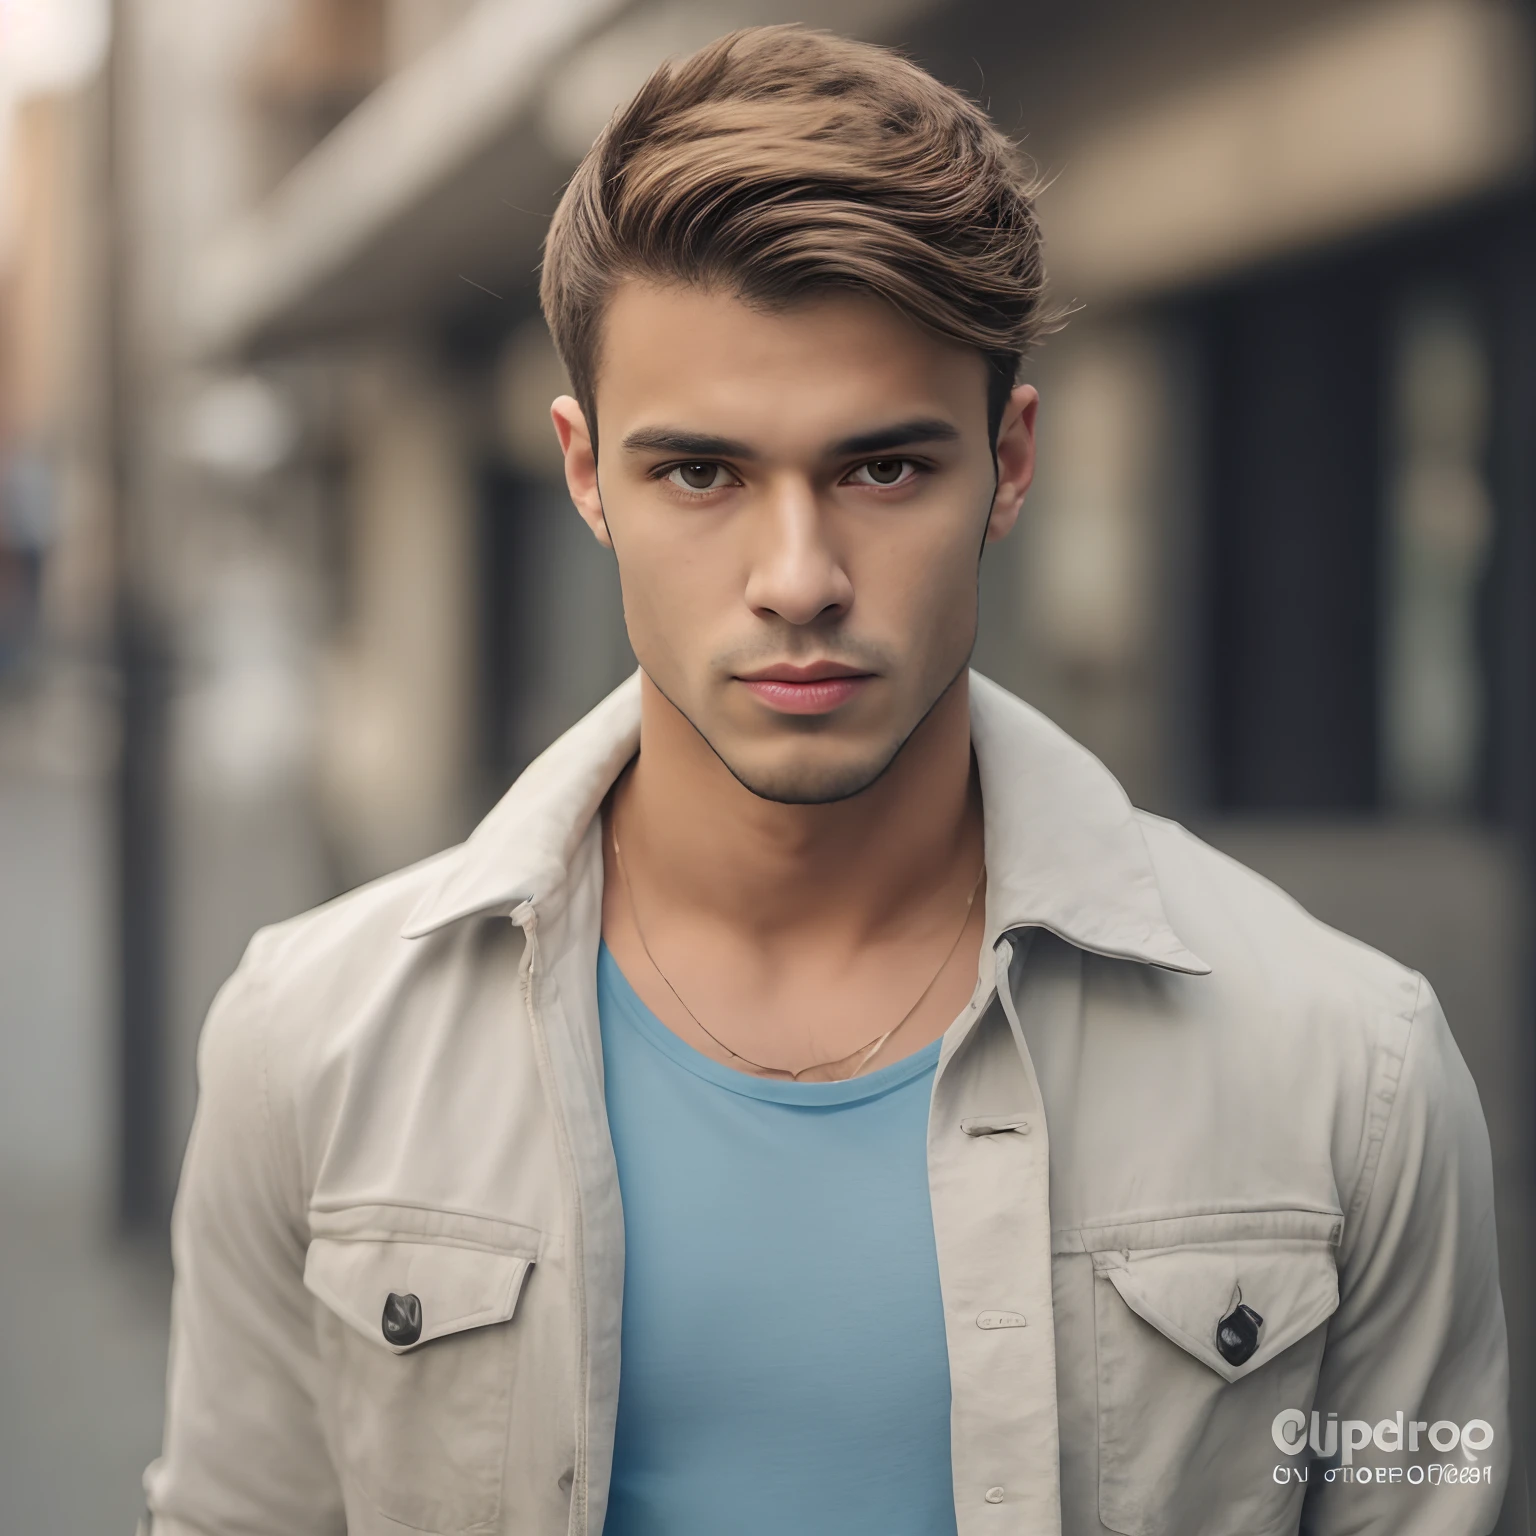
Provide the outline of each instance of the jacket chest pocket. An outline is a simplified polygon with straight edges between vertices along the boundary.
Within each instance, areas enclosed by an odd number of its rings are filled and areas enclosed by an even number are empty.
[[[1273,1419],[1285,1408],[1311,1409],[1326,1333],[1322,1325],[1339,1305],[1334,1250],[1343,1226],[1340,1215],[1311,1211],[1231,1212],[1140,1224],[1143,1245],[1092,1249],[1097,1353],[1100,1521],[1123,1536],[1255,1536],[1295,1526],[1304,1488],[1274,1480]]]
[[[332,1431],[345,1478],[380,1514],[413,1529],[442,1536],[496,1529],[499,1521],[516,1358],[513,1320],[528,1270],[537,1254],[537,1233],[505,1224],[479,1222],[474,1229],[482,1240],[492,1227],[497,1247],[475,1245],[440,1232],[380,1232],[376,1222],[346,1211],[311,1220],[357,1229],[356,1233],[313,1236],[306,1257],[304,1285],[318,1299],[317,1334]],[[459,1228],[477,1219],[412,1211],[412,1226]]]

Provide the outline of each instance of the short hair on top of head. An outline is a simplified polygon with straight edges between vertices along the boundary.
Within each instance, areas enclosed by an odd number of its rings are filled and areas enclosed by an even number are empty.
[[[837,289],[869,294],[949,340],[978,349],[988,361],[989,429],[994,439],[1020,360],[1035,339],[1058,322],[1043,310],[1044,273],[1041,235],[1034,204],[1039,186],[1018,151],[977,105],[890,49],[792,25],[740,29],[657,71],[605,127],[566,187],[547,234],[540,287],[546,320],[596,444],[595,391],[603,312],[617,284],[630,277],[722,288],[771,311]]]

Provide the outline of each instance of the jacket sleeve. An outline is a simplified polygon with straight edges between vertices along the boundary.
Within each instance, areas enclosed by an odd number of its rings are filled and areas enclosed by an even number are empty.
[[[1372,1084],[1363,1168],[1349,1211],[1340,1258],[1340,1305],[1331,1322],[1314,1407],[1324,1415],[1338,1413],[1341,1453],[1311,1468],[1302,1531],[1312,1536],[1485,1536],[1495,1526],[1511,1464],[1506,1326],[1499,1281],[1489,1140],[1476,1090],[1429,983],[1422,979],[1406,1036],[1386,1043]],[[1336,1464],[1351,1437],[1346,1420],[1374,1426],[1402,1414],[1402,1449],[1389,1425],[1381,1439],[1353,1451],[1349,1469]],[[1470,1425],[1468,1450],[1459,1433]]]
[[[260,939],[214,1000],[198,1051],[199,1100],[171,1223],[175,1272],[163,1454],[144,1474],[150,1531],[157,1536],[337,1536],[345,1530],[340,1491],[317,1410],[318,1365],[309,1298],[303,1286],[305,1215],[293,1137],[283,1140],[269,1090],[264,996],[255,957]]]

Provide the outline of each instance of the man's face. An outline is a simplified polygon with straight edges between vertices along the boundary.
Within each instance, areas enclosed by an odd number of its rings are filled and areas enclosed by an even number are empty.
[[[1032,470],[1034,393],[1016,390],[999,435],[997,470],[987,435],[986,366],[980,353],[939,339],[871,297],[829,295],[769,314],[727,293],[629,280],[620,286],[605,315],[597,384],[600,456],[595,463],[580,408],[567,396],[553,407],[573,498],[595,535],[617,553],[629,638],[644,672],[744,786],[766,799],[803,804],[842,799],[871,785],[967,664],[977,629],[977,561],[983,540],[1002,537],[1013,524]]]

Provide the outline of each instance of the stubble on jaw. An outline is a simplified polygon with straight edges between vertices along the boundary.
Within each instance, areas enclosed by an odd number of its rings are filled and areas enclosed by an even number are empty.
[[[775,777],[753,773],[733,763],[692,717],[647,673],[653,686],[691,728],[732,777],[751,794],[770,803],[808,806],[834,804],[851,799],[871,788],[891,769],[909,742],[969,667],[976,639],[975,630],[959,666],[930,699],[917,718],[895,741],[862,762],[821,769],[807,767],[797,779],[793,767]],[[785,717],[784,724],[805,736],[829,729],[826,717]]]

